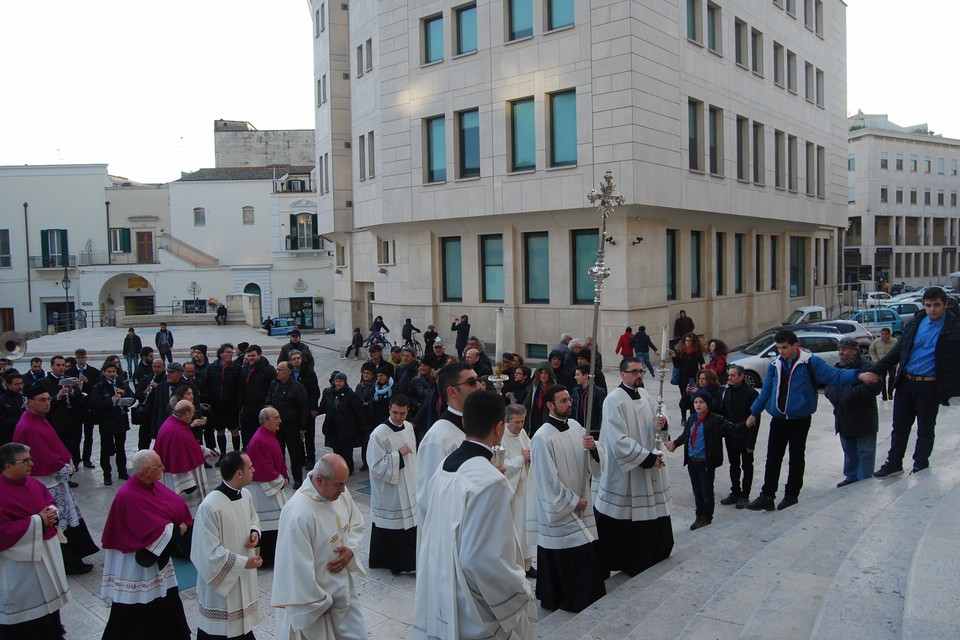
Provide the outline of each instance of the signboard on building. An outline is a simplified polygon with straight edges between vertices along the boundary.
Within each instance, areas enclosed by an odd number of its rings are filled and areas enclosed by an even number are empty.
[[[127,277],[127,289],[149,289],[150,287],[149,283],[145,278],[138,276]]]

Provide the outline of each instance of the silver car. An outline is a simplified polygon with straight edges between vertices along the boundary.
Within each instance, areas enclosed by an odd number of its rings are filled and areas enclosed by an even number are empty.
[[[729,353],[727,359],[728,365],[738,364],[745,369],[745,382],[756,388],[761,387],[770,363],[779,356],[773,336],[762,335],[741,350]],[[826,332],[805,332],[797,334],[798,344],[802,349],[812,352],[832,366],[839,361],[838,345],[841,335],[837,333]]]

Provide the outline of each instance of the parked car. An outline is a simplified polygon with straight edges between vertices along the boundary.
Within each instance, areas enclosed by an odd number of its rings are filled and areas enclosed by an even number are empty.
[[[770,363],[779,355],[772,334],[769,338],[762,335],[741,350],[729,353],[727,357],[728,365],[737,364],[744,367],[745,382],[756,388],[761,388]],[[815,354],[832,366],[838,362],[839,358],[838,346],[841,335],[830,331],[806,332],[797,333],[798,343],[800,347]]]
[[[843,337],[851,337],[857,340],[860,345],[860,350],[862,354],[867,354],[869,349],[870,344],[874,338],[873,334],[858,322],[850,320],[829,320],[817,324],[817,326],[831,326],[839,329]]]
[[[851,320],[857,322],[864,326],[871,334],[878,335],[882,327],[888,327],[894,337],[899,337],[903,331],[903,323],[896,311],[886,307],[876,307],[878,308],[846,311],[838,316],[836,320]]]
[[[880,291],[873,291],[871,292],[864,292],[860,298],[864,307],[876,307],[881,305],[885,301],[890,299],[891,297],[888,293]]]
[[[883,305],[883,308],[888,308],[894,310],[900,317],[904,325],[907,325],[918,311],[924,309],[922,302],[912,301],[900,301],[898,302],[889,302]]]
[[[792,331],[796,334],[812,332],[819,332],[834,333],[841,337],[840,329],[835,327],[811,323],[807,324],[783,325],[769,329],[759,334],[747,342],[734,346],[730,347],[731,352],[741,350],[759,340],[760,341],[773,338],[776,333],[781,330],[788,330]]]
[[[825,308],[821,306],[802,306],[794,310],[781,324],[784,325],[796,325],[806,323],[811,323],[826,320],[827,316]]]
[[[272,336],[280,336],[289,335],[290,332],[297,328],[297,324],[293,318],[285,318],[281,317],[272,319],[273,325],[269,333]]]

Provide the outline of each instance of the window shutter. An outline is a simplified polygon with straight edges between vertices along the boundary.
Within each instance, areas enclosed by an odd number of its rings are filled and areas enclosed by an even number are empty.
[[[64,229],[59,231],[61,243],[61,248],[62,266],[69,266],[68,232]]]
[[[321,248],[320,244],[321,240],[318,233],[318,214],[311,214],[311,231],[314,236],[312,242],[312,248],[316,250]]]
[[[123,253],[131,253],[131,230],[128,228],[122,228],[122,249]]]
[[[41,245],[42,261],[41,266],[45,267],[50,265],[50,257],[49,234],[50,230],[41,230]]]
[[[299,233],[296,214],[289,214],[289,234],[292,239],[291,240],[288,249],[299,249]]]

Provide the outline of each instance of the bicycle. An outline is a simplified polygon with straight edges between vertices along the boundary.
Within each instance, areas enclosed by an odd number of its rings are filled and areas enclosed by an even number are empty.
[[[406,339],[404,345],[405,347],[409,347],[413,349],[416,357],[418,360],[422,358],[423,354],[423,347],[415,335],[420,331],[414,331],[411,333],[411,337]]]
[[[363,345],[367,349],[374,344],[376,344],[380,346],[382,350],[389,351],[393,345],[387,338],[385,334],[388,332],[373,332],[364,340]]]

